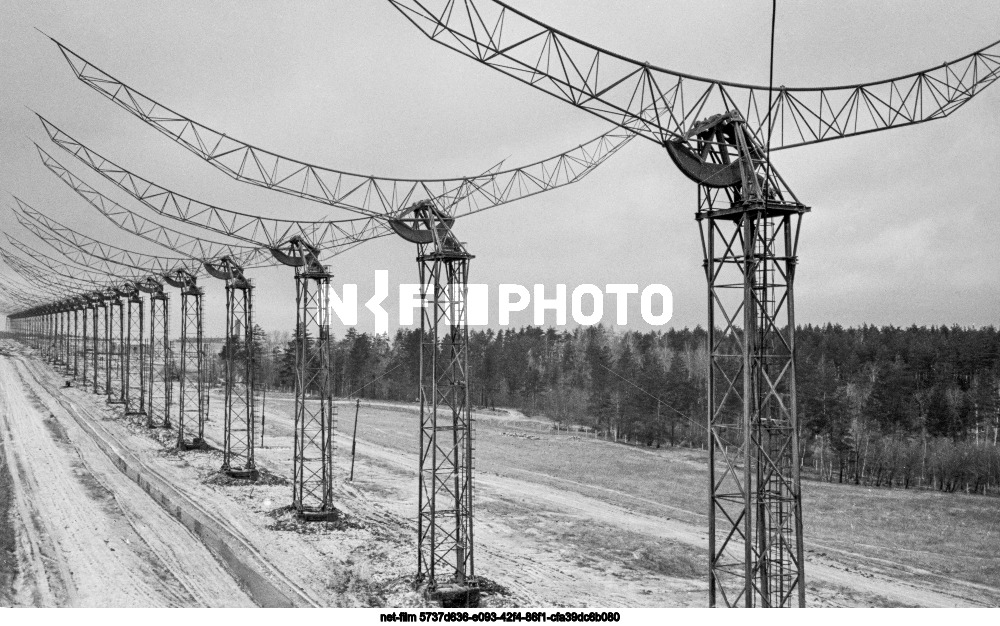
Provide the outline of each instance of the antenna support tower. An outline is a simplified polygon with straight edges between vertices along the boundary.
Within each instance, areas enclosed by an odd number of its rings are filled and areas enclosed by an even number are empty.
[[[125,392],[125,415],[146,415],[145,395],[146,391],[146,374],[145,349],[143,340],[144,330],[144,304],[138,289],[133,284],[128,291],[126,307],[126,316],[123,372],[125,377],[123,384]]]
[[[107,384],[101,380],[101,372],[107,368],[107,335],[108,301],[107,294],[100,294],[95,297],[93,305],[93,341],[94,345],[93,354],[93,393],[100,395],[107,395]]]
[[[178,271],[170,275],[165,275],[164,279],[168,284],[181,290],[181,334],[180,377],[177,429],[178,437],[176,446],[178,450],[198,449],[204,444],[204,427],[207,399],[204,387],[203,364],[203,329],[202,322],[204,290],[197,285],[196,277],[184,271]],[[187,428],[196,428],[196,436],[187,439]]]
[[[80,377],[81,353],[82,348],[80,332],[81,314],[83,310],[81,300],[75,300],[72,307],[73,322],[72,341],[72,357],[73,361],[72,372],[72,378],[77,381]]]
[[[146,403],[147,426],[153,428],[161,426],[165,428],[169,427],[172,385],[170,379],[169,309],[169,297],[159,280],[148,278],[135,286],[149,295],[149,328],[148,349]]]
[[[699,183],[697,219],[700,227],[708,289],[708,336],[709,354],[708,399],[710,499],[709,526],[709,605],[778,607],[805,604],[801,499],[794,357],[794,277],[800,219],[809,208],[799,203],[774,169],[737,111],[713,116],[695,125],[685,139],[668,142],[667,151],[684,174]]]
[[[331,274],[328,267],[320,263],[317,249],[299,237],[292,237],[283,249],[271,248],[272,255],[281,263],[295,268],[296,300],[295,404],[293,470],[293,505],[301,518],[308,521],[328,521],[340,516],[333,503],[332,482],[336,409],[332,402],[331,341],[329,322],[329,293]]]
[[[254,457],[255,405],[255,349],[253,339],[253,285],[244,275],[241,267],[227,256],[216,262],[204,264],[207,271],[212,276],[226,281],[225,398],[224,421],[223,462],[221,470],[231,477],[255,481],[259,476]]]
[[[421,308],[420,359],[419,373],[420,431],[418,482],[418,555],[416,584],[423,589],[427,597],[449,607],[476,607],[479,601],[479,586],[474,567],[473,516],[473,428],[468,386],[468,331],[466,311],[469,263],[472,257],[450,231],[455,220],[440,212],[430,201],[420,201],[389,223],[403,239],[418,245],[417,261],[424,302]]]
[[[65,326],[64,348],[65,350],[65,374],[73,380],[76,376],[76,372],[78,364],[77,351],[77,345],[79,325],[78,312],[78,304],[74,298],[66,302],[64,310]]]
[[[89,363],[92,356],[92,350],[89,346],[88,323],[88,316],[92,315],[94,310],[93,298],[88,294],[81,300],[80,309],[82,326],[80,334],[81,338],[80,358],[81,362],[78,371],[78,381],[81,385],[85,386],[89,378]]]
[[[125,380],[124,368],[125,364],[124,354],[125,334],[125,315],[122,291],[116,289],[108,302],[108,306],[106,310],[106,322],[105,326],[107,347],[106,352],[106,380],[107,400],[108,404],[125,404],[125,396],[126,390],[123,384]]]

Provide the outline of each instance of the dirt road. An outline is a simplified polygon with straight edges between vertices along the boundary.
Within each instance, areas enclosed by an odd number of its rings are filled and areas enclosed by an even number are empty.
[[[5,507],[0,503],[0,544],[13,549],[3,567],[4,584],[0,588],[0,604],[24,606],[253,606],[236,582],[199,541],[114,466],[37,381],[30,368],[20,357],[0,354],[0,487],[10,497]]]

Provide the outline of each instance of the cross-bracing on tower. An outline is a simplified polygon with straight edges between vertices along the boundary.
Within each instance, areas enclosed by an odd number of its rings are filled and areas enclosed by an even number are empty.
[[[799,219],[807,209],[796,200],[769,162],[770,152],[947,117],[1000,76],[1000,42],[934,68],[883,81],[826,88],[795,88],[745,85],[684,74],[616,54],[551,27],[498,0],[388,0],[431,40],[665,147],[680,169],[699,184],[698,219],[702,233],[708,289],[709,326],[708,447],[713,458],[709,514],[709,605],[804,606],[805,592],[802,556],[801,494],[798,473],[798,418],[795,400],[794,281]]]
[[[222,244],[194,238],[129,214],[118,205],[75,177],[39,148],[44,163],[86,201],[124,229],[183,254],[186,265],[173,270],[160,266],[156,268],[165,282],[182,289],[182,326],[180,376],[180,398],[178,416],[178,447],[198,447],[204,436],[205,391],[202,369],[202,291],[193,280],[192,268],[201,264],[210,275],[227,281],[227,289],[231,296],[227,302],[227,319],[238,318],[248,334],[252,331],[252,310],[249,306],[250,283],[242,276],[242,264],[259,265],[271,257],[265,249],[234,243]],[[252,447],[242,444],[231,445],[231,439],[251,441],[253,429],[253,383],[245,374],[237,382],[236,355],[245,363],[242,370],[252,372],[252,357],[247,350],[230,349],[227,361],[227,379],[223,470],[237,477],[256,477]],[[151,263],[149,257],[96,242],[75,233],[70,233],[70,244],[84,245],[86,249],[76,250],[70,245],[62,251],[68,254],[84,254],[101,261],[115,263],[125,259],[132,263],[142,262]],[[153,285],[150,311],[167,313],[161,287]],[[185,419],[189,416],[198,417],[192,422],[197,431],[189,441],[185,436]],[[155,341],[166,349],[166,317],[160,322],[152,321],[152,326],[160,326],[162,341]],[[57,223],[35,213],[34,217],[59,232]],[[169,388],[164,388],[158,398],[169,399]],[[169,426],[169,416],[164,412],[163,423]],[[145,396],[143,390],[138,393],[140,400]],[[163,350],[155,348],[152,355]]]
[[[614,130],[561,155],[518,168],[492,168],[481,175],[451,179],[419,180],[363,176],[305,163],[241,142],[177,113],[124,84],[56,42],[79,79],[232,178],[371,217],[384,228],[428,204],[447,219],[439,224],[450,232],[453,219],[580,180],[628,142],[631,133]],[[453,366],[436,371],[428,367],[421,375],[421,424],[439,424],[420,445],[420,476],[431,470],[424,451],[446,446],[441,439],[471,443],[468,455],[444,454],[439,460],[454,467],[442,471],[467,483],[452,490],[448,511],[468,511],[468,515],[452,515],[455,527],[451,532],[418,533],[419,577],[431,596],[454,584],[459,603],[472,599],[475,582],[472,536],[472,419],[468,403],[442,403],[426,394],[427,390],[452,388],[459,395],[467,392],[467,355],[464,348],[441,360]],[[266,235],[269,231],[262,220],[204,205],[155,187],[149,192],[148,182],[116,166],[44,121],[49,138],[149,207],[174,218],[191,219],[228,235],[239,235],[220,215],[234,215],[244,232],[257,228]],[[428,311],[444,311],[464,302],[468,281],[467,258],[452,272],[443,274],[427,263],[436,254],[439,264],[448,251],[438,247],[443,240],[458,241],[450,233],[447,238],[435,239],[420,247],[420,279],[434,282],[425,295]],[[436,507],[429,504],[437,490],[419,491],[419,510],[431,528],[438,516]],[[422,319],[423,352],[430,358],[430,342],[442,320]],[[459,337],[467,336],[467,317],[456,314],[448,335]],[[309,291],[298,290],[299,320],[309,320]],[[296,416],[304,414],[304,389],[296,386]],[[306,246],[315,246],[324,239],[308,233],[298,239]],[[296,481],[323,473],[306,472],[296,464]],[[453,567],[437,569],[426,565],[454,559]],[[442,290],[439,281],[451,278],[461,283]],[[276,246],[276,257],[289,256],[288,251]],[[319,323],[316,330],[321,337],[330,332]],[[438,419],[438,406],[447,407],[444,419]],[[306,491],[296,484],[296,499]],[[302,441],[327,441],[323,436]],[[267,220],[276,228],[281,221]],[[309,336],[297,328],[299,337]],[[300,356],[308,353],[299,347]]]

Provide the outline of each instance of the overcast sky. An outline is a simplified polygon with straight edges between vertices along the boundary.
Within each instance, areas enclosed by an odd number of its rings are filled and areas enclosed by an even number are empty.
[[[239,139],[290,157],[348,171],[411,178],[474,175],[500,160],[523,164],[564,151],[606,130],[606,123],[429,41],[384,0],[237,2],[51,2],[7,1],[0,27],[0,188],[8,205],[12,195],[93,237],[150,252],[156,247],[119,232],[42,166],[30,141],[48,142],[29,106],[98,152],[167,188],[223,207],[274,216],[318,219],[328,214],[328,207],[232,181],[76,80],[55,46],[33,28],[44,31],[121,80],[187,116]],[[804,218],[797,278],[797,318],[800,323],[997,325],[1000,308],[1000,151],[1000,87],[992,86],[946,120],[781,152],[773,161],[800,199],[814,210]],[[674,326],[705,323],[705,284],[695,211],[697,189],[675,169],[661,148],[639,138],[582,182],[464,219],[457,232],[473,254],[470,282],[535,284],[664,283],[674,292]],[[986,0],[935,2],[778,2],[775,84],[817,86],[881,79],[937,65],[1000,39],[1000,3]],[[595,44],[673,70],[766,85],[770,2],[509,0],[517,8]],[[414,246],[386,237],[331,259],[336,282],[358,283],[362,299],[369,297],[375,269],[389,269],[391,285],[415,281]],[[256,271],[258,322],[269,330],[293,328],[294,290],[290,267]],[[141,214],[145,209],[53,148],[49,151],[95,188]],[[207,278],[206,332],[218,335],[223,327],[223,283]],[[30,239],[3,208],[2,229]],[[631,328],[646,329],[634,307]],[[360,328],[371,330],[371,317],[362,316]]]

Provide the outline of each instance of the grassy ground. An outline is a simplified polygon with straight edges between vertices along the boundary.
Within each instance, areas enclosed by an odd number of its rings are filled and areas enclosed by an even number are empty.
[[[911,490],[872,488],[808,481],[803,483],[803,503],[807,549],[870,569],[880,569],[927,579],[943,576],[1000,589],[1000,498]],[[707,498],[707,457],[704,451],[675,448],[652,449],[615,444],[580,435],[547,433],[518,428],[513,424],[484,419],[476,423],[476,469],[480,471],[538,482],[612,502],[631,510],[693,522],[704,520]],[[416,413],[361,406],[358,436],[401,451],[416,452]],[[598,546],[587,538],[586,529],[568,526],[562,529],[570,539],[600,550],[630,554],[644,549],[640,542],[623,537],[621,546]],[[342,410],[340,449],[347,451],[354,408]],[[660,553],[676,549],[651,546],[648,557],[624,557],[656,568]],[[702,559],[685,553],[681,562],[690,557],[692,573]]]
[[[935,574],[1000,588],[1000,498],[898,489],[879,489],[827,483],[808,482],[803,485],[807,543],[820,548],[828,546],[863,555],[877,567],[880,559],[900,563]]]

